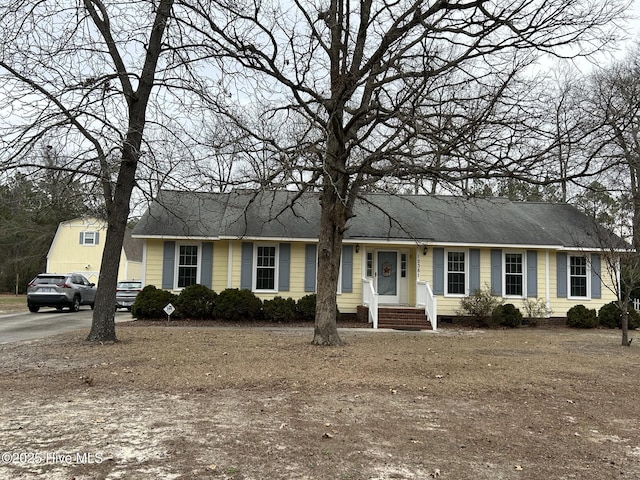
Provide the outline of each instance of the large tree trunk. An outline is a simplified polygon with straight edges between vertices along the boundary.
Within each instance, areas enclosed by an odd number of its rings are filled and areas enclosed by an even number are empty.
[[[107,203],[107,217],[108,227],[102,259],[91,329],[87,339],[90,341],[113,342],[117,341],[115,329],[115,292],[117,285],[120,261],[126,228],[130,209],[129,204],[135,180],[135,174],[140,142],[137,147],[126,142],[127,147],[124,149],[122,162],[118,177],[118,181],[112,201]],[[136,141],[131,135],[129,137],[132,141]],[[139,137],[141,142],[141,136],[136,134],[134,137]]]
[[[120,225],[116,225],[109,219],[102,260],[91,328],[87,341],[112,342],[117,341],[115,329],[115,301],[114,294],[117,284],[119,262],[124,236],[124,230]]]
[[[321,211],[318,252],[317,297],[313,345],[343,345],[337,331],[337,289],[339,277],[342,246],[342,242],[347,221],[351,217],[352,202],[348,197],[349,177],[345,170],[346,154],[342,132],[341,115],[335,115],[330,125],[331,129],[327,141],[327,149],[325,157],[325,172],[321,197]]]
[[[629,165],[631,184],[631,192],[633,208],[633,231],[632,242],[634,251],[632,253],[628,261],[630,270],[633,274],[634,279],[638,273],[640,268],[640,170],[638,167],[638,160],[637,155],[633,156],[629,155],[627,161]],[[626,288],[621,288],[620,296],[623,296],[622,323],[621,321],[622,337],[621,346],[630,346],[630,342],[628,336],[628,313],[631,294],[633,289],[633,285],[627,285]]]
[[[115,291],[117,283],[119,264],[129,212],[129,206],[133,189],[146,120],[146,112],[155,77],[158,60],[162,52],[162,40],[170,15],[174,0],[161,0],[158,5],[154,22],[148,42],[145,60],[139,80],[138,88],[134,91],[128,75],[124,70],[118,73],[126,98],[129,117],[127,133],[123,143],[121,153],[122,157],[115,187],[112,191],[108,165],[103,159],[102,170],[108,226],[91,329],[87,341],[117,341],[115,330]],[[112,35],[108,21],[95,10],[95,5],[89,0],[85,0],[85,4],[105,40],[110,43]],[[124,64],[115,48],[109,51],[116,65]]]
[[[339,276],[343,234],[346,221],[343,205],[334,189],[329,187],[324,189],[322,195],[319,239],[317,287],[317,297],[314,336],[312,343],[316,345],[343,345],[337,330],[337,289]]]

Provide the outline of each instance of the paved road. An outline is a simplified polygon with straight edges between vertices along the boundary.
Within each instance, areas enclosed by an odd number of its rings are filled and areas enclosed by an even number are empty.
[[[45,337],[73,330],[84,329],[88,335],[91,326],[92,310],[87,306],[82,306],[79,312],[72,313],[67,310],[59,311],[53,309],[43,308],[37,313],[20,313],[0,315],[0,344]],[[123,310],[116,313],[116,321],[124,321],[132,319],[129,312]]]

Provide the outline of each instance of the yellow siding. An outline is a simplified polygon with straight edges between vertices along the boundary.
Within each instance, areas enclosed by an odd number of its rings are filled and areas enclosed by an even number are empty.
[[[557,298],[557,265],[555,251],[549,254],[549,273],[550,305],[552,312],[551,316],[566,316],[566,312],[572,307],[577,304],[581,304],[588,308],[598,311],[604,305],[617,299],[615,292],[614,283],[614,277],[608,272],[604,260],[601,266],[601,279],[603,283],[600,299],[579,299]]]
[[[556,298],[556,251],[549,251],[548,264],[546,250],[539,250],[537,257],[537,287],[538,297],[546,301],[548,296],[553,316],[565,316],[568,309],[578,303],[582,303],[588,307],[598,309],[603,305],[616,299],[610,288],[602,286],[602,298],[581,301]],[[226,241],[214,241],[213,257],[212,287],[214,291],[219,292],[227,288],[240,288],[240,277],[242,240]],[[415,305],[416,277],[433,285],[433,247],[429,247],[427,255],[423,255],[423,248],[403,245],[390,245],[384,247],[408,253],[407,270],[408,305]],[[305,265],[305,242],[291,242],[290,275],[290,289],[272,294],[258,293],[260,299],[270,299],[277,295],[298,299],[310,293],[304,291]],[[352,293],[340,293],[337,298],[339,310],[344,313],[356,313],[357,306],[362,304],[363,288],[362,279],[366,262],[366,252],[373,250],[374,246],[360,246],[359,253],[353,252],[353,270],[352,275],[353,289]],[[146,285],[152,284],[160,288],[162,284],[163,240],[146,240],[146,261],[144,275]],[[490,288],[491,276],[491,248],[480,248],[480,284],[482,288]],[[460,297],[438,295],[437,302],[439,315],[456,315],[459,311]],[[512,303],[523,311],[524,299],[504,298],[505,302]],[[231,282],[229,285],[229,250],[232,254]],[[603,275],[603,280],[611,283],[608,275]],[[607,271],[603,261],[602,270]],[[546,278],[547,270],[549,275],[548,282]]]
[[[217,292],[219,292],[227,288],[228,280],[228,268],[229,258],[228,254],[230,241],[214,242],[213,253],[212,289]]]
[[[51,273],[64,273],[75,272],[84,274],[91,282],[97,283],[101,262],[106,231],[104,223],[93,220],[84,220],[79,219],[67,222],[60,224],[48,255],[47,270]],[[98,245],[80,245],[80,235],[82,231],[100,232]]]
[[[121,264],[120,271],[124,272],[122,276],[124,280],[129,279],[135,279],[139,280],[142,279],[142,262],[132,262],[134,261],[125,262],[123,257],[121,257]]]
[[[538,249],[537,260],[537,298],[548,301],[552,311],[551,316],[565,317],[569,308],[577,304],[583,304],[587,307],[599,310],[603,305],[615,300],[616,296],[612,284],[611,276],[607,271],[603,261],[602,270],[602,299],[577,299],[557,298],[557,284],[556,251],[549,251],[548,259],[549,263],[548,268],[548,283],[546,279],[547,269],[547,251]],[[491,248],[480,249],[480,279],[481,289],[490,288],[491,282]],[[460,297],[438,295],[437,297],[438,315],[457,315],[460,304]],[[421,256],[421,279],[426,280],[432,283],[433,253],[430,248],[427,258]],[[504,302],[513,304],[524,312],[524,299],[512,298],[504,298]],[[522,253],[526,254],[526,249],[521,249]],[[508,251],[520,251],[515,248]]]
[[[160,289],[162,285],[163,247],[164,243],[162,240],[152,239],[146,241],[146,258],[144,276],[144,281],[145,285],[153,285]]]
[[[52,273],[80,273],[86,276],[91,282],[98,283],[107,230],[106,223],[96,219],[74,219],[60,224],[58,228],[47,257],[47,272]],[[118,281],[134,278],[140,279],[142,275],[142,262],[127,262],[124,252],[120,255]],[[98,232],[99,238],[97,245],[86,245],[80,243],[80,232]]]

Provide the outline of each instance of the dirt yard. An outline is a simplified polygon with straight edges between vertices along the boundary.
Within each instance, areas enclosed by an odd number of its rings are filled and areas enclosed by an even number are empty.
[[[640,355],[638,345],[622,349],[618,331],[576,331],[563,329],[473,330],[442,330],[436,333],[342,330],[345,348],[311,347],[311,329],[217,328],[118,326],[118,344],[86,344],[84,331],[41,340],[0,346],[0,441],[1,449],[0,478],[25,479],[339,479],[640,479],[640,406],[638,402]]]

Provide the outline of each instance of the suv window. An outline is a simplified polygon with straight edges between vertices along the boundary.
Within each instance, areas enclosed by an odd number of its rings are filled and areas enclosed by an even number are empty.
[[[89,284],[88,280],[84,277],[80,275],[73,275],[72,278],[72,283],[82,285],[89,285]]]
[[[66,277],[62,276],[39,276],[31,283],[44,284],[53,284],[64,283]]]

